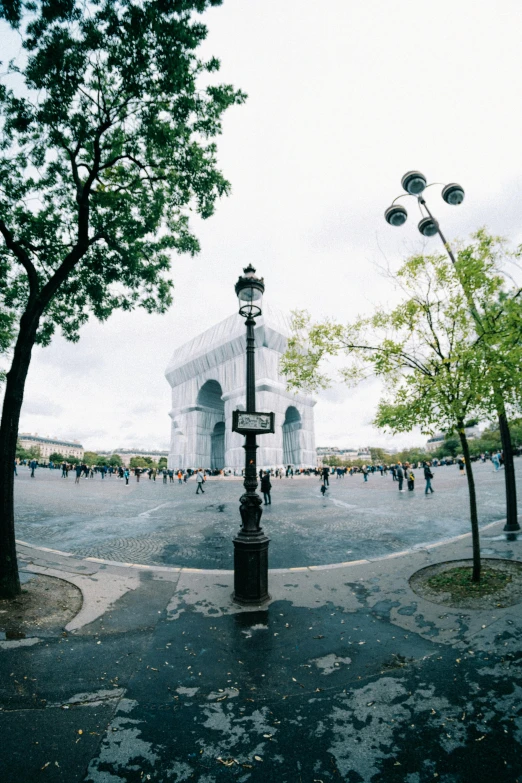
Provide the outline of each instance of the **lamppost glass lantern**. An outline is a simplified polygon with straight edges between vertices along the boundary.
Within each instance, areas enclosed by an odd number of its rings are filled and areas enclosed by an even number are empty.
[[[385,214],[385,219],[390,225],[398,227],[402,225],[406,222],[407,218],[407,212],[405,208],[401,205],[392,205],[386,209]]]
[[[442,193],[442,197],[447,204],[454,205],[458,205],[462,203],[464,199],[464,190],[461,186],[456,183],[450,183],[443,188]]]
[[[420,233],[427,237],[431,237],[438,233],[439,230],[436,221],[431,217],[425,217],[421,219],[418,225],[418,229]]]
[[[260,316],[262,312],[261,307],[264,290],[264,278],[258,278],[255,274],[255,268],[250,264],[243,270],[244,275],[240,276],[235,286],[235,290],[239,301],[239,312],[243,317],[250,318],[254,318]]]
[[[423,192],[427,185],[427,181],[424,175],[418,171],[408,171],[402,178],[401,183],[403,188],[411,195],[418,195]]]

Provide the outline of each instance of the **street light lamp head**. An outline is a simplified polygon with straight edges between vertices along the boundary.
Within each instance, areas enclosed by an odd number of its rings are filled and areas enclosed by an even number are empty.
[[[260,278],[255,275],[255,268],[250,264],[243,270],[244,275],[240,276],[235,286],[235,290],[239,301],[239,312],[243,317],[248,318],[258,317],[262,312],[261,307],[264,290],[264,279]]]
[[[392,205],[386,209],[385,213],[385,219],[390,225],[395,226],[401,226],[406,222],[407,218],[407,211],[403,206],[399,205]]]
[[[450,183],[443,188],[442,193],[442,197],[448,204],[453,205],[458,205],[462,203],[464,199],[464,190],[461,186],[456,183]]]
[[[404,189],[411,195],[419,195],[426,187],[427,181],[423,174],[418,171],[409,171],[402,177],[401,184]]]
[[[418,229],[420,233],[427,237],[431,237],[438,233],[438,225],[434,219],[430,217],[425,217],[421,219],[418,225]]]

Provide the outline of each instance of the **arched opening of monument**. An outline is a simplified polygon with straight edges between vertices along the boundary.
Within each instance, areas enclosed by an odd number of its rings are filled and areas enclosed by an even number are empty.
[[[286,411],[285,420],[282,427],[283,435],[283,462],[285,466],[290,465],[299,465],[301,462],[301,457],[300,440],[299,436],[302,425],[301,416],[298,410],[293,406],[289,406]]]
[[[211,464],[210,466],[212,470],[223,470],[225,466],[225,422],[218,422],[215,426],[211,438]]]
[[[213,470],[222,470],[225,466],[225,410],[221,386],[216,380],[208,380],[201,387],[197,396],[198,415],[197,426],[198,445],[197,452],[202,463],[199,467],[209,468]]]
[[[222,389],[220,383],[214,380],[207,380],[200,389],[197,398],[197,404],[208,408],[212,408],[223,413],[224,417],[224,403],[222,399]]]

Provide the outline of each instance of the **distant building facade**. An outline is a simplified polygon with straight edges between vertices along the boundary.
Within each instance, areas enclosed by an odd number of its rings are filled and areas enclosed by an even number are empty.
[[[446,439],[450,436],[446,433],[440,432],[429,438],[426,444],[426,450],[429,452],[433,452],[440,448]],[[474,426],[465,427],[465,432],[467,440],[472,440],[480,438],[482,433],[478,425],[472,425]]]
[[[144,458],[149,458],[157,462],[162,458],[168,459],[168,451],[154,450],[123,449],[116,449],[109,451],[95,451],[100,456],[109,458],[114,455],[119,455],[124,463],[128,463],[130,459],[139,457]]]
[[[244,318],[235,314],[175,350],[165,374],[172,388],[170,468],[242,469],[245,463],[244,436],[232,431],[232,413],[234,409],[245,410],[246,387],[246,351]],[[289,318],[276,309],[264,304],[263,315],[256,320],[255,333],[256,355],[256,410],[275,413],[275,433],[258,436],[257,464],[260,468],[290,465],[297,467],[315,467],[316,460],[313,407],[316,402],[311,396],[287,391],[286,382],[279,369],[280,358],[286,349],[290,328]]]
[[[317,447],[317,453],[318,463],[322,466],[324,458],[338,457],[340,460],[347,461],[361,460],[369,462],[371,461],[371,455],[369,447],[362,447],[357,449],[349,448],[344,449],[337,447]]]
[[[79,459],[83,459],[84,453],[84,449],[82,445],[76,441],[67,441],[56,438],[50,438],[42,437],[37,434],[21,433],[18,438],[19,443],[23,448],[28,449],[32,447],[37,447],[40,452],[40,458],[48,460],[50,455],[54,453],[59,453],[64,457],[75,457]]]

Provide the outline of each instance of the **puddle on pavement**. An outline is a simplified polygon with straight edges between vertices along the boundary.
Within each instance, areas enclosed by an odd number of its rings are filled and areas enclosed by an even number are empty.
[[[0,631],[0,640],[11,640],[22,639],[26,638],[26,634],[20,630],[14,629],[7,629],[4,631]]]

